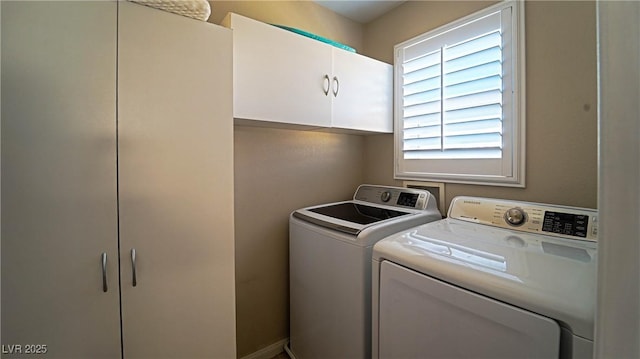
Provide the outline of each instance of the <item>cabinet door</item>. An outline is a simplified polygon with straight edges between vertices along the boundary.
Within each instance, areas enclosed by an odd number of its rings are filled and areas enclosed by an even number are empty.
[[[232,35],[229,29],[127,2],[119,2],[118,109],[119,191],[123,345],[125,358],[235,358],[235,312],[233,218],[233,164],[232,77]],[[131,252],[134,248],[136,252],[135,274],[137,282],[134,287]]]
[[[234,54],[234,118],[323,127],[329,127],[331,122],[331,100],[325,92],[328,88],[329,82],[327,78],[331,76],[331,47],[285,30],[235,14],[230,14],[226,20],[233,30]]]
[[[339,128],[389,133],[393,132],[393,105],[392,96],[393,92],[392,71],[392,66],[388,64],[363,56],[338,49],[333,49],[333,69],[332,86],[333,104],[332,127]]]
[[[116,175],[116,2],[17,2],[1,1],[2,92],[2,252],[1,256],[2,286],[2,333],[3,357],[14,357],[13,353],[31,357],[30,350],[46,351],[44,347],[25,347],[26,344],[46,345],[47,356],[61,358],[79,358],[120,357],[120,325],[118,275]],[[107,254],[106,278],[107,292],[103,291],[101,253]]]

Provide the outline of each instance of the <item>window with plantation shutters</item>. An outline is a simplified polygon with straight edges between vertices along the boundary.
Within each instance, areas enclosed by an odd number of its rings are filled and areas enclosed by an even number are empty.
[[[514,186],[524,186],[524,67],[522,10],[516,1],[501,3],[396,46],[395,79],[395,133],[396,153],[395,170],[396,178],[404,179]]]

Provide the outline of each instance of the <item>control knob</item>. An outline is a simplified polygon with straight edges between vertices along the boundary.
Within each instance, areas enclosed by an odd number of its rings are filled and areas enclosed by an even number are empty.
[[[388,191],[383,191],[381,195],[381,200],[384,202],[388,202],[391,198],[391,193]]]
[[[526,217],[525,213],[522,209],[518,208],[512,208],[508,210],[507,210],[504,216],[504,217],[508,224],[512,225],[513,226],[519,226],[525,223]]]

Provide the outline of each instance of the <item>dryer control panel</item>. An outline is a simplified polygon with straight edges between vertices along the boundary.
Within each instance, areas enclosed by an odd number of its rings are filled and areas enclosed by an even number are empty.
[[[437,205],[435,201],[435,197],[425,190],[397,187],[369,185],[360,185],[354,196],[354,200],[364,201],[375,204],[406,208],[411,208],[420,210],[433,209],[437,209]]]
[[[507,200],[460,196],[453,199],[449,209],[448,217],[465,221],[537,234],[543,234],[573,239],[597,241],[598,214],[596,210],[590,209],[529,202],[523,202]]]

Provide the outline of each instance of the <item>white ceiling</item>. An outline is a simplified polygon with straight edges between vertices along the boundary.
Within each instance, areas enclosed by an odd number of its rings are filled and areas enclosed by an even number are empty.
[[[316,3],[335,12],[360,23],[368,23],[406,1],[403,0],[343,0],[312,0]]]

